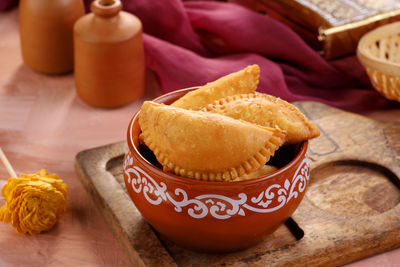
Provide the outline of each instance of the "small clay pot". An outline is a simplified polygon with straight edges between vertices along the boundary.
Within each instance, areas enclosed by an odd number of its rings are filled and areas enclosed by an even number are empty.
[[[201,181],[182,177],[162,171],[147,153],[145,148],[139,147],[139,135],[141,131],[138,125],[138,112],[129,124],[127,135],[129,150],[125,156],[123,165],[125,185],[133,202],[144,218],[160,233],[176,243],[187,248],[207,252],[227,252],[239,250],[254,245],[273,232],[291,216],[303,198],[309,183],[310,163],[306,155],[308,145],[307,141],[300,144],[283,147],[278,150],[272,160],[276,164],[282,163],[280,168],[271,174],[254,179],[236,182],[213,182]],[[164,95],[154,100],[159,103],[169,104],[194,88],[189,88]]]
[[[145,62],[142,35],[142,23],[137,17],[121,10],[123,6],[119,0],[94,0],[91,5],[91,9],[92,13],[88,14],[81,18],[75,23],[74,30],[74,59],[75,83],[78,96],[87,103],[94,106],[103,107],[118,107],[129,103],[141,97],[145,88]]]
[[[24,62],[27,66],[36,71],[47,74],[60,74],[72,71],[73,67],[73,25],[78,18],[84,15],[84,5],[82,0],[20,0],[19,11],[20,36],[22,56]]]

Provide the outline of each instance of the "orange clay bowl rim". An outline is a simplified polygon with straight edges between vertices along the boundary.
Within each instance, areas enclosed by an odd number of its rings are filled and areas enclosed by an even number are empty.
[[[140,112],[140,109],[134,116],[131,121],[129,125],[128,132],[128,146],[132,153],[139,155],[136,159],[142,164],[161,177],[167,178],[173,182],[189,185],[207,186],[224,187],[231,186],[229,187],[235,186],[252,185],[265,182],[273,181],[273,178],[279,178],[278,181],[286,178],[283,174],[280,178],[278,177],[299,162],[304,158],[307,151],[308,145],[308,140],[302,142],[299,151],[295,157],[286,165],[278,170],[267,175],[252,179],[240,181],[233,181],[229,182],[223,181],[206,181],[193,179],[180,176],[170,173],[165,172],[160,169],[152,164],[145,158],[142,155],[134,144],[132,134],[131,134],[134,121],[137,121],[137,118]],[[200,87],[191,87],[174,91],[160,96],[151,101],[153,101],[161,104],[160,99],[182,92],[187,91],[191,91]]]
[[[385,60],[377,57],[368,52],[365,46],[371,42],[375,42],[384,38],[400,33],[400,22],[396,22],[381,26],[369,32],[362,36],[358,44],[357,49],[357,55],[362,64],[378,71],[389,75],[398,76],[400,73],[400,64],[393,62],[389,60]],[[385,32],[382,36],[378,36],[380,32]]]

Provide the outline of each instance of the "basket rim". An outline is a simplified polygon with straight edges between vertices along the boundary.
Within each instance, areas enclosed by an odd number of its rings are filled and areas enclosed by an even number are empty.
[[[378,71],[385,74],[393,76],[400,76],[400,64],[392,62],[388,60],[382,59],[372,55],[367,51],[366,46],[372,42],[375,42],[391,35],[400,34],[400,22],[394,22],[379,27],[369,32],[362,37],[359,42],[357,48],[357,56],[361,63],[365,66]]]

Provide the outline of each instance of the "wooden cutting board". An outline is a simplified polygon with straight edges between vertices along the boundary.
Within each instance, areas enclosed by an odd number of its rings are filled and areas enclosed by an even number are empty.
[[[246,250],[234,253],[220,254],[197,253],[180,247],[161,236],[146,223],[129,198],[123,181],[122,166],[123,155],[128,150],[125,141],[80,152],[76,157],[75,167],[79,177],[135,266],[264,266],[283,266],[288,265],[305,266],[314,265],[318,266],[341,265],[388,250],[400,247],[400,123],[375,121],[355,114],[349,113],[315,102],[299,102],[295,104],[321,129],[321,136],[311,141],[308,153],[311,160],[311,182],[305,197],[291,218],[275,232],[259,244]]]

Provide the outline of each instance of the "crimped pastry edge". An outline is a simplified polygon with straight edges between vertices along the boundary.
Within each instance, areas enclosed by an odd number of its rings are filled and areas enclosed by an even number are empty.
[[[222,115],[225,115],[226,112],[219,107],[223,107],[226,104],[237,100],[246,99],[254,99],[261,98],[266,99],[272,102],[283,105],[296,114],[296,115],[303,123],[307,128],[310,135],[309,139],[317,137],[321,134],[320,133],[317,127],[309,121],[306,117],[298,108],[284,100],[278,97],[262,93],[256,92],[255,93],[241,94],[234,95],[225,97],[215,101],[202,108],[201,111],[208,112],[212,112],[218,108],[218,110],[222,111]],[[279,128],[278,124],[275,126]]]
[[[247,160],[238,166],[235,166],[229,169],[218,172],[200,171],[196,171],[188,170],[168,160],[164,153],[156,146],[146,128],[142,128],[143,139],[148,147],[152,150],[158,161],[163,166],[163,170],[172,172],[177,175],[193,179],[207,181],[232,181],[245,174],[248,174],[256,170],[267,163],[271,156],[273,156],[276,150],[285,142],[286,132],[278,129],[274,129],[275,131],[264,147]]]

